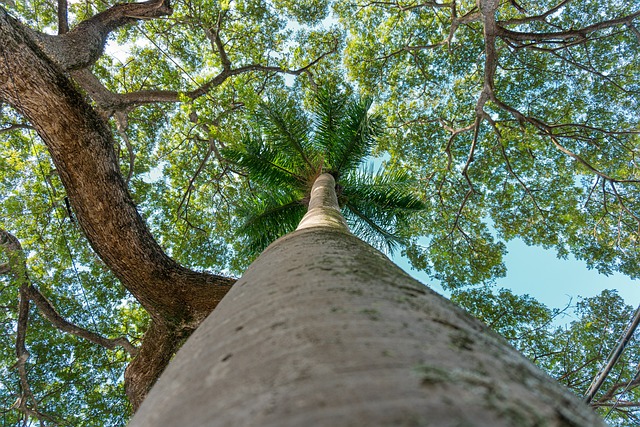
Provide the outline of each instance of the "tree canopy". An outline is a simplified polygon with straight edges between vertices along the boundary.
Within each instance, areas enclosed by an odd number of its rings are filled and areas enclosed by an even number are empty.
[[[530,298],[490,287],[504,273],[505,242],[514,238],[555,250],[561,258],[571,253],[602,273],[620,272],[632,278],[640,277],[638,176],[640,31],[638,3],[614,0],[476,1],[420,1],[158,0],[125,4],[85,1],[4,0],[0,6],[0,294],[2,337],[0,398],[4,425],[124,425],[131,411],[123,387],[136,407],[174,352],[224,295],[247,260],[237,237],[244,220],[237,212],[258,187],[224,152],[242,146],[257,129],[252,119],[268,99],[290,99],[309,110],[319,89],[340,83],[347,91],[372,100],[371,110],[385,123],[370,151],[390,170],[409,176],[427,207],[396,231],[407,244],[403,251],[415,268],[425,271],[453,292],[452,299],[497,330],[534,361],[579,394],[583,394],[632,313],[612,291],[578,303],[576,321],[562,330],[553,325],[554,312]],[[617,402],[608,420],[623,425],[638,415],[637,349],[633,345],[594,401],[604,415]]]
[[[381,114],[387,117],[391,131],[379,148],[389,150],[394,161],[421,172],[432,203],[429,216],[417,226],[432,239],[427,247],[417,247],[407,254],[435,271],[447,283],[466,283],[471,276],[483,280],[499,273],[503,246],[488,231],[487,224],[494,226],[500,240],[521,237],[526,243],[555,248],[561,256],[570,252],[602,272],[620,271],[637,278],[637,253],[638,210],[635,194],[638,182],[635,154],[638,139],[637,32],[634,21],[639,13],[635,2],[549,1],[538,2],[456,1],[447,3],[429,2],[384,2],[340,3],[336,8],[348,31],[345,61],[350,74],[364,92],[378,95]],[[470,269],[459,267],[444,273],[440,262],[463,265],[462,258],[483,260]],[[455,247],[460,258],[452,263],[445,247]]]

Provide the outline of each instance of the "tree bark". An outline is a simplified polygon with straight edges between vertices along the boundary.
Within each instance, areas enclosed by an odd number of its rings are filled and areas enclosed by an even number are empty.
[[[93,65],[98,59],[102,55],[107,38],[112,31],[127,24],[140,20],[157,18],[171,14],[172,10],[168,0],[150,0],[145,2],[135,3],[125,3],[117,4],[100,13],[82,22],[71,31],[63,31],[60,35],[54,36],[30,30],[32,39],[36,42],[49,59],[55,63],[63,70],[76,70]]]
[[[0,49],[0,97],[9,102],[31,122],[47,146],[61,178],[77,219],[93,248],[154,319],[179,324],[193,328],[211,311],[233,283],[233,279],[190,271],[182,267],[166,255],[151,235],[132,200],[118,166],[115,154],[113,137],[107,125],[75,89],[67,77],[42,53],[25,28],[0,8],[0,39],[3,45]]]
[[[144,357],[145,363],[133,363],[125,379],[138,378],[147,382],[134,385],[127,384],[127,390],[135,390],[136,395],[129,395],[134,404],[142,400],[146,391],[155,380],[187,334],[192,332],[226,294],[235,280],[227,277],[192,271],[181,266],[168,256],[154,239],[138,212],[119,169],[114,149],[113,137],[107,125],[76,89],[61,69],[61,58],[53,59],[42,51],[35,33],[11,17],[0,6],[0,98],[10,104],[28,119],[46,145],[64,186],[78,222],[92,247],[104,262],[148,312],[158,330],[170,331],[169,338],[155,343],[146,338],[142,343],[138,357]],[[136,7],[115,6],[116,12],[97,15],[101,18],[90,20],[93,24],[102,23],[101,36],[108,28],[128,22],[134,18],[129,15]],[[162,0],[140,3],[142,8],[153,8],[150,14],[166,12],[154,7],[167,6]],[[135,371],[135,366],[143,370],[138,376]],[[148,337],[158,337],[155,332]]]
[[[163,323],[152,321],[143,338],[142,345],[135,358],[130,362],[125,371],[125,391],[134,410],[138,408],[145,398],[148,392],[165,368],[177,350],[189,334],[169,328]]]
[[[177,354],[130,423],[130,427],[163,426],[296,426],[427,425],[440,426],[604,426],[602,422],[587,406],[517,352],[506,341],[454,305],[407,275],[379,252],[332,223],[328,225],[304,227],[274,242],[253,264]]]

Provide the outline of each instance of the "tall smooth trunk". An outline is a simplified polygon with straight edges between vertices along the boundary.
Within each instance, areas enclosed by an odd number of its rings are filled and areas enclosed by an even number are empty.
[[[206,426],[440,426],[603,426],[602,421],[586,406],[481,323],[406,274],[382,254],[338,226],[306,226],[278,240],[265,250],[180,350],[132,420],[130,427],[154,426],[199,427]]]

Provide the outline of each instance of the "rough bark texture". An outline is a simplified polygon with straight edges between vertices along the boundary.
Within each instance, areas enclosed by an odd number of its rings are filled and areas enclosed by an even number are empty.
[[[60,35],[54,36],[32,31],[31,37],[39,46],[46,55],[61,68],[65,70],[71,70],[80,69],[91,65],[102,55],[106,40],[110,33],[117,28],[137,20],[157,18],[171,14],[172,10],[167,0],[151,0],[146,2],[134,3],[126,3],[118,4],[82,22],[70,32],[63,31]]]
[[[167,256],[154,240],[136,209],[118,167],[112,134],[106,124],[84,100],[65,76],[39,50],[19,23],[0,10],[0,39],[5,44],[1,50],[3,63],[0,67],[0,96],[12,104],[29,119],[47,145],[78,220],[94,249],[154,318],[167,319],[174,318],[177,322],[190,322],[191,313],[196,313],[195,324],[209,313],[226,292],[233,281],[226,278],[193,272],[180,266]]]
[[[107,125],[83,98],[53,60],[43,53],[35,39],[34,33],[11,17],[0,6],[0,98],[12,105],[29,120],[47,146],[54,162],[78,221],[94,250],[148,312],[157,326],[161,326],[173,336],[183,336],[193,331],[222,298],[235,281],[230,278],[192,271],[181,266],[165,254],[150,233],[138,212],[120,172],[115,154],[113,137]],[[160,373],[179,344],[175,339],[156,344],[145,339],[139,352],[148,356],[143,364],[136,364],[149,372]],[[136,386],[135,390],[146,390],[155,379],[143,374],[149,383]],[[124,15],[115,20],[121,24],[133,18]],[[165,353],[145,351],[146,344]],[[133,402],[140,402],[144,396],[130,396]],[[141,5],[164,5],[164,2],[149,2]],[[172,347],[165,345],[169,342],[176,344]],[[102,18],[114,16],[105,13]]]
[[[485,326],[404,273],[379,252],[353,236],[329,227],[301,229],[273,243],[255,262],[177,354],[132,420],[130,427],[165,426],[362,426],[378,425],[409,426],[603,426],[602,422],[590,409],[535,366]]]
[[[168,328],[162,323],[153,321],[145,333],[143,340],[143,345],[137,355],[126,368],[125,373],[125,385],[126,393],[134,409],[138,408],[157,379],[170,361],[176,350],[188,335],[188,333],[176,331],[175,329]]]

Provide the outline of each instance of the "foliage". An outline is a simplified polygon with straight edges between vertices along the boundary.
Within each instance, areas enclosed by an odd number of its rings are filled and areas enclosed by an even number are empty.
[[[489,14],[477,7],[493,2],[460,1],[450,2],[337,2],[336,11],[349,32],[345,58],[350,76],[364,92],[380,96],[378,113],[384,116],[390,129],[376,149],[389,151],[393,165],[402,165],[424,180],[424,191],[430,196],[428,214],[415,226],[424,232],[430,243],[406,252],[417,268],[427,267],[448,285],[488,281],[504,272],[502,264],[503,246],[489,232],[489,224],[497,230],[499,239],[523,238],[527,243],[556,249],[561,257],[570,252],[605,274],[616,270],[638,278],[638,167],[635,159],[638,148],[638,83],[636,78],[640,57],[637,49],[638,33],[634,20],[638,12],[636,3],[613,0],[569,2],[497,2]],[[475,266],[463,267],[462,259],[478,260]]]
[[[594,297],[580,299],[568,314],[567,307],[563,310],[550,310],[527,295],[519,296],[506,289],[495,291],[485,288],[455,291],[450,298],[510,341],[518,350],[580,397],[584,396],[595,375],[603,368],[610,353],[629,324],[634,310],[613,290],[606,290]],[[626,426],[637,425],[640,415],[638,411],[638,394],[640,347],[639,332],[636,332],[623,353],[620,361],[616,364],[593,401],[592,406],[612,425]],[[569,314],[576,319],[559,327],[557,320]]]
[[[62,315],[74,323],[104,335],[138,337],[145,328],[146,314],[133,303],[107,268],[96,258],[66,208],[64,191],[41,145],[34,137],[34,131],[21,131],[12,138],[0,139],[3,153],[10,153],[3,161],[5,166],[1,183],[0,229],[17,229],[26,253],[29,275],[33,283],[54,305]],[[129,411],[120,377],[130,357],[123,351],[108,352],[86,341],[59,331],[33,308],[27,334],[27,347],[33,361],[30,372],[31,386],[42,410],[60,425],[85,425],[89,426],[122,425]],[[0,370],[1,374],[0,397],[3,410],[3,426],[18,425],[23,414],[6,410],[17,404],[21,394],[15,367],[15,341],[17,314],[18,289],[10,276],[0,276],[0,324],[2,328]],[[0,264],[6,261],[7,254],[0,249]],[[113,418],[104,414],[116,414]]]
[[[306,211],[313,182],[320,173],[330,173],[335,177],[338,200],[349,225],[356,235],[384,249],[390,250],[403,240],[394,230],[403,229],[411,214],[423,208],[425,204],[410,190],[416,183],[406,171],[381,168],[374,174],[373,167],[357,168],[369,154],[380,131],[379,117],[368,115],[371,101],[351,99],[334,89],[321,88],[313,97],[310,116],[301,109],[292,98],[278,97],[261,104],[254,119],[255,132],[247,131],[243,143],[235,147],[227,147],[222,153],[255,183],[254,194],[237,210],[236,217],[248,219],[237,229],[242,237],[236,245],[241,255],[250,261],[276,239],[294,230]]]
[[[170,256],[189,268],[214,272],[238,270],[247,262],[246,245],[237,238],[238,230],[248,230],[243,210],[271,212],[271,216],[254,217],[255,251],[286,231],[304,211],[303,201],[313,175],[325,167],[339,177],[346,214],[354,230],[374,237],[383,223],[391,226],[391,235],[407,243],[402,254],[452,291],[452,299],[509,339],[517,348],[580,395],[596,373],[630,317],[630,308],[612,291],[577,303],[576,320],[563,329],[554,325],[555,313],[528,297],[485,287],[504,274],[505,241],[518,237],[531,244],[555,249],[561,257],[571,253],[602,273],[618,272],[640,278],[637,241],[639,218],[637,150],[639,125],[637,1],[500,1],[494,13],[482,13],[476,1],[429,2],[376,2],[309,0],[177,0],[171,16],[115,29],[104,54],[90,70],[118,102],[91,101],[112,127],[122,174],[151,232]],[[30,281],[70,322],[108,337],[125,336],[138,345],[148,324],[148,317],[91,249],[76,223],[58,174],[30,123],[0,99],[0,228],[16,235],[25,250]],[[63,426],[123,425],[129,412],[122,390],[122,373],[131,356],[122,350],[108,351],[57,330],[32,306],[27,336],[29,379],[40,411]],[[15,367],[19,290],[11,276],[0,275],[0,364],[3,425],[21,425],[26,416],[15,405],[23,392]],[[6,0],[1,6],[31,28],[53,34],[57,33],[57,3],[38,0]],[[616,389],[598,410],[605,414],[634,374],[640,356],[635,340],[595,401],[612,388]],[[335,125],[334,112],[358,124],[357,108],[373,111],[386,130],[375,139],[349,139],[346,129]],[[427,206],[408,222],[371,207],[407,202],[394,183],[420,197]],[[325,111],[316,107],[317,87],[333,87],[346,77],[351,91],[376,102],[348,107],[347,97],[326,98]],[[68,2],[70,28],[110,6],[104,2]],[[620,405],[608,418],[621,425],[634,424],[635,407]],[[356,168],[368,153],[385,159],[384,169]],[[228,161],[234,149],[252,173],[250,180]],[[620,402],[638,403],[638,388],[630,388]],[[288,173],[277,174],[265,161],[285,167]],[[296,152],[281,150],[292,143],[301,149]],[[272,117],[288,125],[284,134]],[[8,254],[0,251],[0,268]]]

